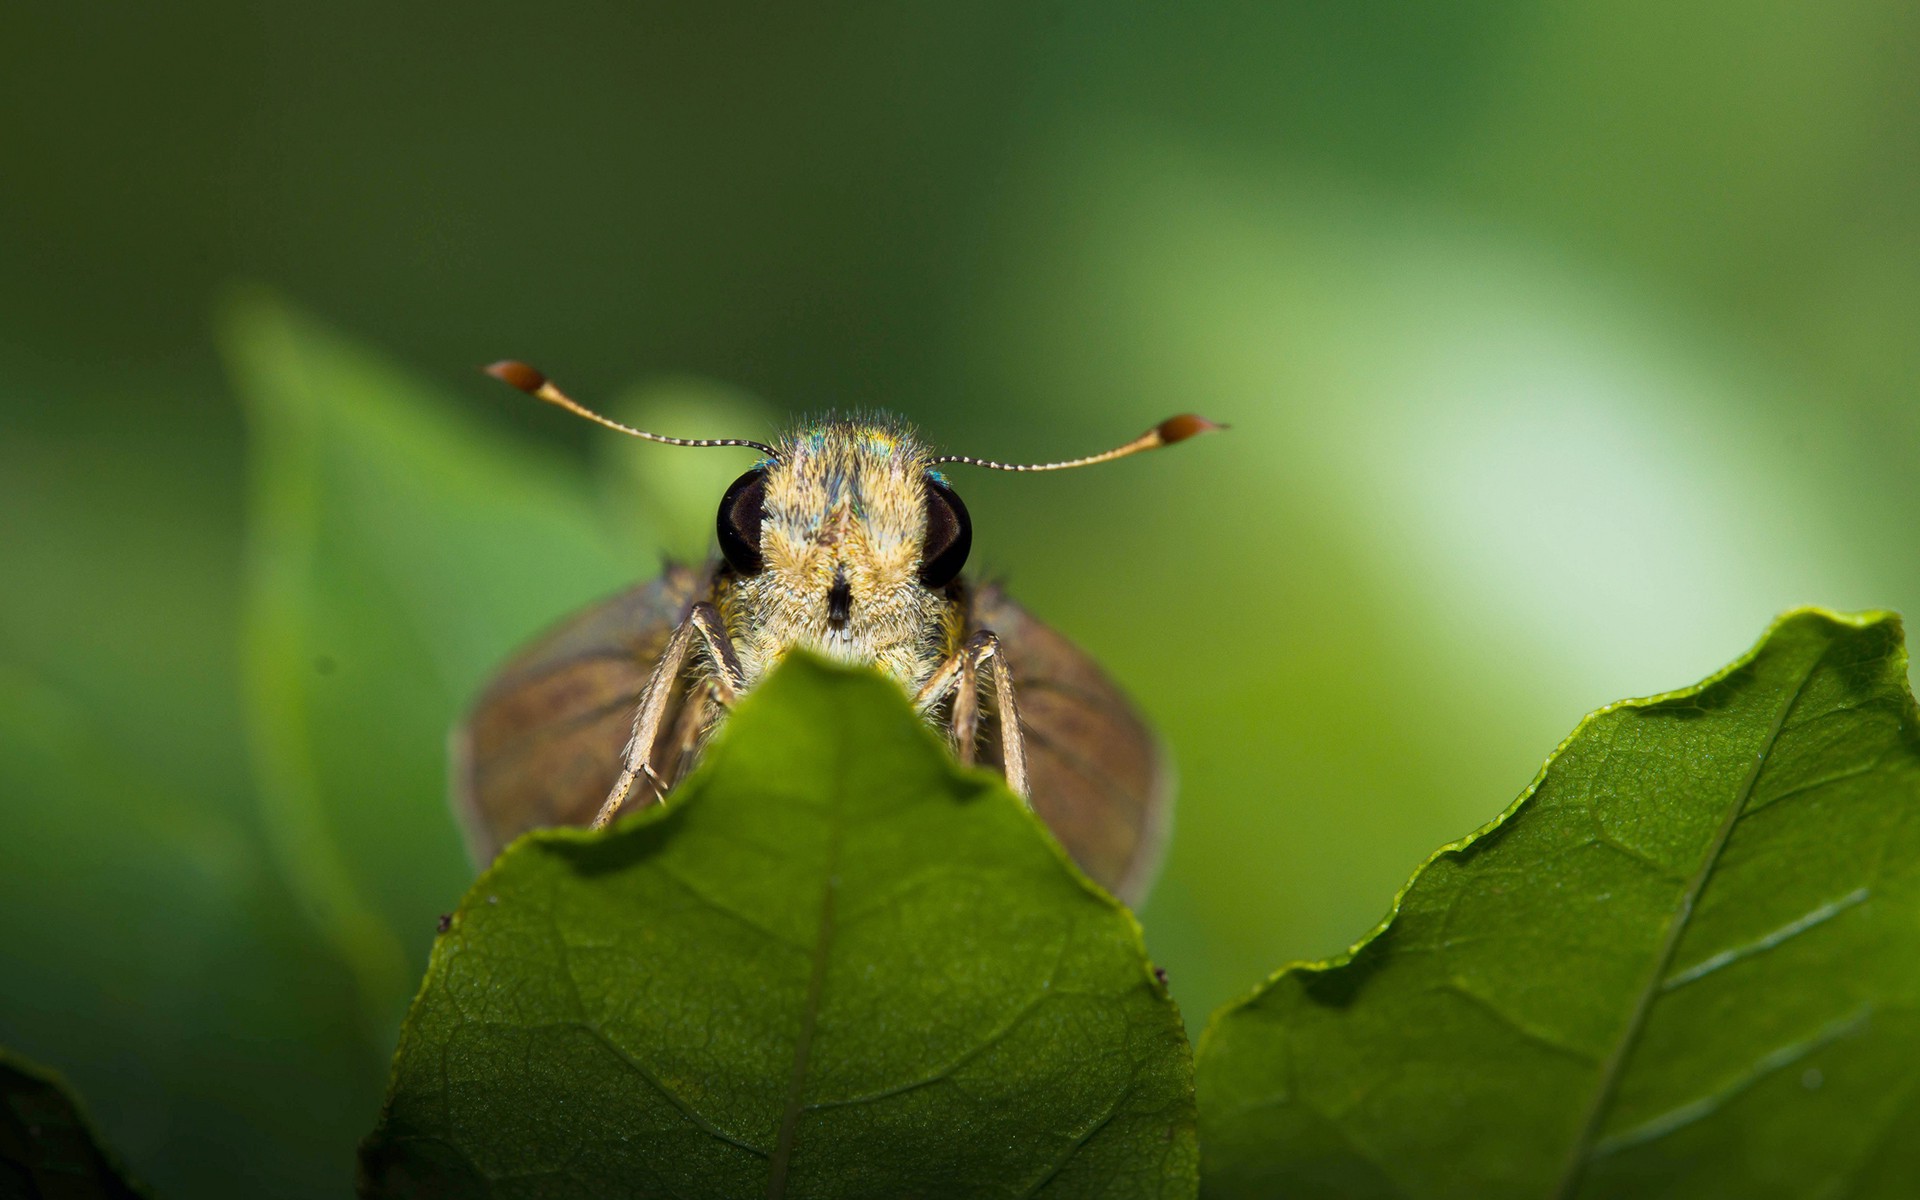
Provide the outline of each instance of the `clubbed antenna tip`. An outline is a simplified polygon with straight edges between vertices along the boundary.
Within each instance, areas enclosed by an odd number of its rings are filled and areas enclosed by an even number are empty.
[[[778,450],[764,443],[745,439],[683,439],[652,433],[612,420],[576,402],[559,389],[541,372],[527,364],[516,360],[501,360],[484,368],[486,373],[524,392],[602,426],[640,439],[672,445],[695,447],[743,447],[757,450],[770,457],[778,458]]]
[[[930,466],[957,463],[1004,471],[1033,472],[1077,468],[1111,461],[1134,454],[1171,445],[1210,432],[1223,430],[1229,427],[1189,412],[1168,418],[1131,441],[1102,453],[1065,461],[1030,464],[1010,464],[964,455],[945,455],[928,460]]]
[[[514,360],[502,360],[484,368],[486,373],[526,393],[536,395],[548,384],[547,376],[525,363]]]
[[[1171,445],[1205,433],[1224,430],[1229,427],[1193,413],[1187,413],[1171,417],[1160,423],[1154,431],[1162,445]]]

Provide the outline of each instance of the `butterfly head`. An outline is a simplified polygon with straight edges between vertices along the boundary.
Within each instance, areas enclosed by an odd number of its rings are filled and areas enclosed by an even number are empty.
[[[931,456],[912,429],[889,417],[821,420],[798,428],[726,490],[716,513],[717,541],[743,600],[765,632],[769,651],[803,645],[833,656],[863,661],[883,660],[923,643],[937,653],[947,637],[940,617],[971,546],[971,521],[956,492],[927,465]]]
[[[716,532],[725,564],[716,583],[717,597],[749,682],[790,649],[803,646],[841,659],[874,663],[913,689],[955,649],[965,625],[956,582],[971,549],[972,531],[967,509],[939,469],[945,463],[1016,472],[1048,471],[1103,463],[1224,427],[1190,413],[1167,419],[1131,441],[1096,455],[1049,463],[1011,464],[961,455],[933,455],[908,426],[889,417],[830,418],[804,425],[774,445],[745,439],[681,439],[650,433],[609,419],[571,400],[538,371],[515,361],[487,367],[490,374],[553,405],[634,437],[680,446],[741,446],[759,451],[762,459],[727,488],[716,514]]]

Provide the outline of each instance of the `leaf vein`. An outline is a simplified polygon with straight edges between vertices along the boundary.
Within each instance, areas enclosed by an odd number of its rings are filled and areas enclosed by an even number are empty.
[[[1693,910],[1746,806],[1791,714],[1833,642],[1812,659],[1774,716],[1747,773],[1736,792],[1688,884],[1680,896],[1649,971],[1619,1037],[1604,1064],[1593,1095],[1568,1154],[1554,1197],[1565,1200],[1575,1194],[1592,1154],[1602,1123],[1625,1073],[1626,1064],[1643,1031],[1684,932],[1689,926]]]
[[[1754,940],[1719,952],[1684,970],[1671,975],[1662,985],[1662,992],[1670,992],[1697,980],[1721,968],[1754,956],[1780,945],[1870,899],[1870,889],[1863,886],[1836,899],[1823,903],[1805,914]]]
[[[992,1048],[1007,1037],[1046,1001],[1069,993],[1055,993],[1050,989],[1065,955],[1066,943],[1062,941],[1054,964],[1040,988],[979,1042],[948,1062],[919,1077],[869,1093],[835,1100],[815,1102],[805,1106],[809,1112],[854,1106],[890,1098],[950,1078],[957,1069]]]
[[[1598,1142],[1593,1151],[1593,1157],[1605,1156],[1659,1139],[1708,1117],[1764,1079],[1801,1061],[1825,1047],[1863,1028],[1871,1017],[1871,1003],[1863,1003],[1849,1013],[1828,1023],[1802,1040],[1772,1050],[1757,1060],[1738,1076],[1710,1093],[1649,1119],[1641,1124]]]
[[[828,824],[828,839],[822,879],[818,926],[812,953],[809,979],[796,1043],[788,1093],[784,1103],[773,1156],[770,1161],[767,1200],[779,1200],[785,1194],[801,1116],[804,1112],[803,1098],[813,1038],[815,1034],[834,935],[839,864],[845,814],[842,808],[848,788],[847,747],[843,741],[836,756],[834,796],[839,804],[825,807],[823,814]]]
[[[585,1033],[618,1059],[703,1133],[762,1158],[770,1157],[768,1151],[743,1138],[726,1131],[701,1114],[657,1077],[654,1073],[594,1024],[582,1020],[523,1026],[502,1022],[509,1028],[531,1032],[550,1030],[577,1030]]]
[[[1765,797],[1761,804],[1774,805],[1795,797],[1855,778],[1872,774],[1879,770],[1884,760],[1884,755],[1877,755],[1873,760],[1851,769],[1796,785],[1782,792]]]
[[[1044,1168],[1030,1184],[1022,1185],[1021,1197],[1033,1197],[1046,1188],[1079,1153],[1083,1147],[1110,1124],[1118,1114],[1120,1101],[1123,1097],[1117,1096],[1102,1115],[1090,1127],[1074,1138],[1062,1154]]]
[[[1594,1054],[1581,1048],[1561,1041],[1544,1032],[1530,1028],[1486,997],[1474,991],[1457,979],[1450,979],[1438,990],[1458,997],[1491,1016],[1501,1024],[1518,1034],[1524,1039],[1561,1056],[1568,1057],[1587,1065],[1598,1065]]]
[[[801,954],[809,953],[809,948],[797,945],[794,941],[735,908],[705,890],[665,863],[661,863],[658,868],[661,875],[684,890],[697,901],[716,913],[730,919],[785,949]]]

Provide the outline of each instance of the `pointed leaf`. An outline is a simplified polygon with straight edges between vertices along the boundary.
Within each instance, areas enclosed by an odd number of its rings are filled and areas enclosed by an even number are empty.
[[[1920,1171],[1920,779],[1920,734],[1897,617],[1800,612],[1782,619],[1753,652],[1696,688],[1609,707],[1586,718],[1506,816],[1433,857],[1403,890],[1388,921],[1345,957],[1284,971],[1250,998],[1217,1014],[1201,1046],[1199,1072],[1208,1196],[1399,1197],[1906,1196]]]
[[[1031,815],[992,777],[957,769],[895,685],[877,676],[802,658],[786,664],[742,703],[701,770],[664,809],[652,807],[603,836],[571,829],[532,834],[510,847],[469,893],[439,944],[402,1039],[385,1114],[362,1154],[366,1194],[393,1197],[441,1188],[493,1195],[893,1197],[907,1195],[1183,1196],[1196,1187],[1190,1056],[1177,1011],[1151,972],[1131,916],[1077,873]]]
[[[248,292],[225,312],[224,341],[249,418],[252,484],[243,645],[249,731],[266,832],[281,870],[316,927],[357,976],[369,1025],[385,1032],[403,1009],[416,955],[425,955],[436,916],[471,873],[442,801],[445,733],[479,681],[516,644],[569,610],[629,582],[636,569],[620,561],[601,534],[586,475],[501,436],[431,388],[266,295]]]

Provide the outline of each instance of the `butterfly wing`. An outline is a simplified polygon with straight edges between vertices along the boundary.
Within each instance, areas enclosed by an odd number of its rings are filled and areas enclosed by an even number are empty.
[[[485,865],[515,836],[537,827],[588,823],[602,804],[617,775],[642,691],[670,636],[705,590],[706,572],[672,565],[661,576],[589,607],[530,644],[501,670],[450,736],[452,802],[462,820],[474,861]],[[664,746],[679,727],[670,709],[653,761],[670,764],[678,749]]]
[[[529,645],[494,678],[451,738],[452,795],[476,863],[489,862],[511,839],[533,828],[590,822],[617,774],[640,694],[671,635],[706,589],[707,573],[674,565],[657,578],[586,609]],[[972,592],[968,626],[995,631],[1015,684],[1027,746],[1033,807],[1086,872],[1125,901],[1141,899],[1159,863],[1172,797],[1171,775],[1157,741],[1126,698],[1086,654],[989,585]],[[681,748],[669,745],[686,727],[668,712],[652,760],[671,766]],[[990,724],[988,761],[1000,758]]]
[[[990,584],[973,590],[969,629],[994,631],[1014,684],[1027,753],[1032,807],[1087,874],[1130,905],[1143,898],[1159,865],[1170,817],[1174,787],[1171,770],[1155,736],[1128,700],[1090,657]],[[992,761],[1000,759],[997,743],[988,750]]]

